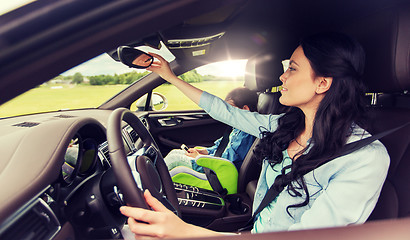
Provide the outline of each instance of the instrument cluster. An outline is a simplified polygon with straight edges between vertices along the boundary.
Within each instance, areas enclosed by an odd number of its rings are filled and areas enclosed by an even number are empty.
[[[94,171],[97,159],[98,145],[94,139],[90,138],[83,139],[79,134],[76,134],[70,141],[65,153],[64,158],[64,163],[62,166],[62,178],[64,183],[69,184],[78,176],[84,176],[88,175]]]

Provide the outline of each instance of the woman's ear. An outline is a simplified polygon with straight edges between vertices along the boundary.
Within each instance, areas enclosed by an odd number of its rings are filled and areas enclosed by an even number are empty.
[[[317,87],[316,92],[318,94],[322,94],[328,91],[332,83],[333,79],[332,77],[319,77],[318,79],[319,83]]]
[[[242,109],[247,110],[249,111],[250,109],[248,105],[244,105],[242,108]]]

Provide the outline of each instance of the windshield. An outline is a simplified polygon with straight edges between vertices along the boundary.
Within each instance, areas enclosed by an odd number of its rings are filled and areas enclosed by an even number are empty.
[[[22,115],[63,110],[91,108],[96,108],[131,84],[139,80],[150,72],[143,69],[139,69],[131,68],[111,58],[108,54],[104,53],[67,71],[13,99],[0,106],[0,118]],[[209,64],[198,68],[183,74],[180,77],[196,86],[222,98],[224,98],[229,91],[235,87],[242,86],[246,60],[234,60]],[[168,84],[164,84],[153,90],[167,97],[166,110],[187,110],[198,109],[198,106],[183,97],[177,89]],[[168,61],[172,62],[175,58],[164,45],[158,50],[146,46],[137,48],[146,52],[155,52],[162,56]],[[131,110],[137,110],[139,101],[131,106]],[[141,106],[146,106],[144,101]]]
[[[14,0],[10,1],[2,1],[0,4],[0,15],[2,15],[13,10],[18,8],[31,2],[33,2],[36,0]]]
[[[96,108],[116,94],[131,84],[137,81],[150,72],[143,69],[134,69],[112,59],[108,54],[104,53],[65,72],[27,92],[7,102],[0,106],[0,117],[6,117],[36,113],[71,109]],[[153,52],[161,55],[168,61],[172,61],[176,58],[163,46],[158,50],[144,46],[137,49]]]

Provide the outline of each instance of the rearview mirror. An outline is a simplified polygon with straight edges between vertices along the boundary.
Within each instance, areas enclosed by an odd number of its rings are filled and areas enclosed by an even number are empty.
[[[130,67],[134,68],[143,69],[148,68],[152,64],[154,59],[153,56],[142,51],[128,46],[121,46],[117,48],[117,50],[118,56],[120,61],[124,64]]]

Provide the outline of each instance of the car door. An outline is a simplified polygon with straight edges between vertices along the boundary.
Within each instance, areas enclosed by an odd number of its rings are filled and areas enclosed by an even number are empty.
[[[168,152],[173,149],[178,148],[183,144],[187,145],[188,147],[201,146],[207,147],[212,146],[214,141],[223,135],[224,130],[228,127],[224,124],[213,119],[206,113],[202,110],[188,110],[186,111],[178,111],[156,112],[150,113],[147,118],[150,128],[150,130],[163,154],[169,153]]]

